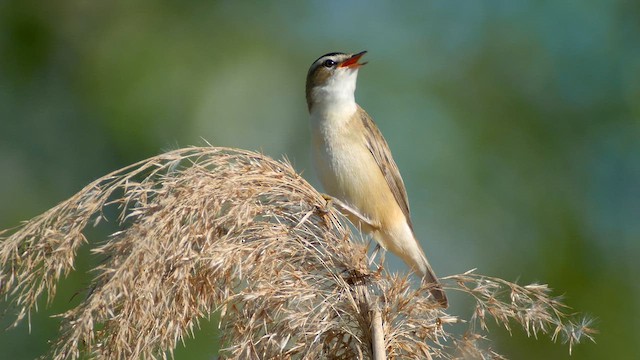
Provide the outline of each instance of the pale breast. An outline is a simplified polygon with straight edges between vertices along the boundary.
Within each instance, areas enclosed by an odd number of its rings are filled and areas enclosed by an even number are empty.
[[[346,123],[341,126],[320,126],[313,131],[313,139],[314,159],[318,175],[325,189],[328,193],[356,208],[364,215],[379,223],[385,223],[392,220],[387,217],[394,217],[401,213],[383,175],[369,150],[365,147],[365,140],[361,129],[357,128],[360,123]]]

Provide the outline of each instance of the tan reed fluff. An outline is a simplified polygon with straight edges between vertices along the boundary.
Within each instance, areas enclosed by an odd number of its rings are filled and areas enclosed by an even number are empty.
[[[15,325],[37,307],[37,300],[45,293],[49,303],[55,296],[57,282],[72,271],[78,247],[85,245],[106,260],[93,268],[94,282],[80,304],[59,315],[62,320],[59,338],[53,343],[50,356],[54,359],[113,359],[168,358],[182,339],[193,334],[199,320],[219,310],[222,342],[221,358],[235,359],[323,359],[423,359],[502,358],[485,345],[487,316],[511,330],[513,324],[521,325],[529,336],[547,332],[554,340],[562,334],[571,347],[585,337],[592,339],[593,331],[586,320],[578,323],[567,315],[565,306],[543,285],[522,286],[469,272],[444,278],[446,289],[463,291],[477,301],[474,315],[467,323],[442,311],[429,295],[428,286],[411,283],[410,277],[370,270],[366,243],[346,226],[346,219],[334,208],[326,208],[326,200],[287,164],[254,152],[227,148],[197,147],[175,150],[134,164],[97,179],[68,200],[17,227],[0,232],[0,290],[8,309],[16,309]],[[121,230],[102,240],[88,240],[82,232],[90,225],[98,225],[112,206],[118,209]],[[462,336],[455,326],[466,326]]]

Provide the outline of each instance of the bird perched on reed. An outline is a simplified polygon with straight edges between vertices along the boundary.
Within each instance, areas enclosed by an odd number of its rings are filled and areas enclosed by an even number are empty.
[[[448,300],[419,243],[416,238],[413,230],[406,190],[398,168],[392,157],[389,147],[373,120],[355,101],[355,93],[358,70],[364,63],[358,62],[366,51],[354,54],[330,53],[322,56],[313,62],[308,72],[306,82],[306,98],[311,121],[314,162],[321,182],[330,196],[345,204],[348,209],[347,214],[351,221],[373,237],[384,250],[389,250],[398,256],[416,272],[422,275],[423,281],[431,286],[431,294],[444,307],[448,307]]]

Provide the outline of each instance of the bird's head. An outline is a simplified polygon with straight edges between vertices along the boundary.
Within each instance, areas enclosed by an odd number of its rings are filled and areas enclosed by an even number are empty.
[[[348,54],[336,52],[325,54],[313,62],[308,72],[306,82],[306,97],[309,110],[317,104],[329,105],[332,103],[344,101],[354,101],[354,95],[358,70],[360,66],[366,64],[358,61],[367,51],[363,51],[355,54]]]

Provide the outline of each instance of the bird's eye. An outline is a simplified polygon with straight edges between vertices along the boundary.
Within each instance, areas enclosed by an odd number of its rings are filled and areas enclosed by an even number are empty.
[[[336,65],[336,62],[330,59],[328,59],[324,61],[323,66],[328,67],[326,68],[330,68]]]

